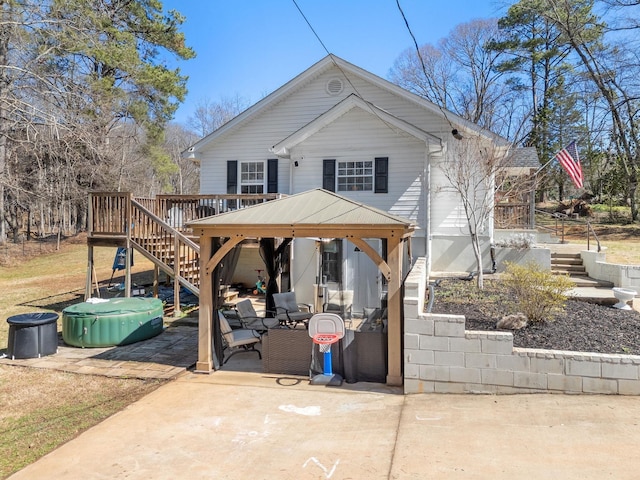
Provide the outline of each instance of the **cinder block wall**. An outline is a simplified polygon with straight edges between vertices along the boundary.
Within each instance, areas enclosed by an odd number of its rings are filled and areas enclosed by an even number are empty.
[[[541,392],[640,395],[640,356],[618,355],[535,349],[513,348],[513,334],[505,332],[465,331],[465,316],[423,313],[426,296],[426,261],[420,258],[406,279],[404,304],[405,310],[404,355],[404,390],[406,394],[431,392],[452,393],[528,393]]]

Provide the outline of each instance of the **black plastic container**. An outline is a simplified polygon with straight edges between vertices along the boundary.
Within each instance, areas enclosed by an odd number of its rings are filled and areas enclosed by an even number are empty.
[[[11,316],[6,320],[9,325],[8,346],[8,356],[13,359],[18,359],[35,358],[53,354],[57,352],[58,345],[57,324],[58,314],[46,312],[40,313],[30,313]]]

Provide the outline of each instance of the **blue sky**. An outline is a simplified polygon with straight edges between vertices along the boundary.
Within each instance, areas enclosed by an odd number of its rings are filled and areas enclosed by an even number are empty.
[[[326,56],[326,52],[309,27],[292,0],[164,0],[164,9],[176,9],[187,18],[182,27],[188,45],[195,49],[197,56],[192,60],[177,63],[182,73],[189,76],[187,98],[177,112],[175,121],[185,123],[194,110],[197,103],[205,98],[216,101],[238,95],[253,104]],[[398,56],[407,48],[413,47],[413,42],[397,7],[396,0],[297,0],[298,5],[328,50],[341,58],[384,78]],[[499,17],[501,12],[495,0],[400,0],[400,4],[419,45],[427,43],[435,44],[457,25],[479,18]]]

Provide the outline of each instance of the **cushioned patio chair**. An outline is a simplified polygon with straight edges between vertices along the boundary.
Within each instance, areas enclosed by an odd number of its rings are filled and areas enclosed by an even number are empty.
[[[227,363],[230,358],[237,353],[252,352],[257,353],[259,358],[262,359],[261,352],[254,347],[261,342],[261,336],[258,331],[251,329],[232,329],[222,312],[218,311],[219,324],[225,349],[229,349],[230,355],[224,359],[224,350],[223,353],[223,364]]]
[[[279,321],[281,325],[287,326],[296,325],[299,323],[307,323],[309,319],[313,316],[313,313],[311,305],[296,302],[295,292],[285,292],[283,293],[273,294],[274,303],[276,308],[276,317]]]
[[[340,315],[347,326],[351,326],[353,298],[354,294],[353,290],[335,290],[327,289],[325,301],[323,304],[323,312],[334,313]]]
[[[259,315],[256,311],[250,299],[246,299],[236,303],[235,308],[237,316],[243,327],[243,328],[256,330],[261,333],[265,333],[269,329],[279,325],[279,320],[276,318],[271,318]]]

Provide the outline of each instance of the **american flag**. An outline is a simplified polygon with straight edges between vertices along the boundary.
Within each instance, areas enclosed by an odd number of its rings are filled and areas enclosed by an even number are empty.
[[[577,188],[583,188],[583,175],[580,161],[575,143],[573,140],[569,145],[560,151],[555,156],[568,174]]]

